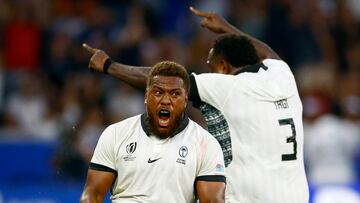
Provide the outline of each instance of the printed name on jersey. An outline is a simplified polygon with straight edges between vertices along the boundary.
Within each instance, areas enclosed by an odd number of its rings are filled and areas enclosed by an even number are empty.
[[[137,146],[137,142],[131,142],[133,143],[129,143],[126,147],[126,149],[127,155],[126,155],[123,157],[124,161],[133,161],[136,157],[132,155],[135,151]]]
[[[181,148],[180,146],[179,152],[179,156],[182,158],[178,158],[176,161],[176,162],[184,165],[186,164],[186,160],[184,158],[187,156],[188,152],[188,148],[186,146],[182,146]]]
[[[283,99],[281,100],[275,101],[274,104],[276,108],[276,110],[280,110],[289,108],[289,107],[287,99]]]

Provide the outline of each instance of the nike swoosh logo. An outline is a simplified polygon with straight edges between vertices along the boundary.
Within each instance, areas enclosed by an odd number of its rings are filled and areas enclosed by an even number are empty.
[[[149,157],[148,162],[148,163],[152,163],[160,159],[161,159],[161,157],[156,159],[151,160]]]

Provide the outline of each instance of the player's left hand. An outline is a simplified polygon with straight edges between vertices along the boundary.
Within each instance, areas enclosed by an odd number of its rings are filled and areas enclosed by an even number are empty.
[[[104,72],[103,68],[104,66],[105,61],[110,57],[102,50],[91,47],[85,43],[82,44],[83,48],[84,48],[92,54],[93,54],[89,62],[89,66],[88,64],[89,69],[94,70],[100,72]]]

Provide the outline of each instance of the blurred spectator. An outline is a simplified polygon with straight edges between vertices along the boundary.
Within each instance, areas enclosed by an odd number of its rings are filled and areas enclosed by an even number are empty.
[[[106,111],[111,123],[116,123],[126,118],[140,114],[144,111],[144,94],[126,84],[120,83],[117,89],[113,91],[108,93],[106,100],[107,102],[106,107]]]
[[[0,118],[1,120],[2,111],[3,113],[4,101],[4,82],[5,84],[4,76],[5,74],[3,68],[2,53],[0,49]]]
[[[71,61],[70,56],[71,40],[70,36],[65,33],[59,32],[55,32],[52,36],[50,40],[48,50],[46,50],[45,56],[43,60],[43,64],[44,72],[49,76],[53,83],[59,87],[62,87],[64,81],[63,81],[66,77],[71,68]]]
[[[356,181],[355,159],[358,152],[358,147],[360,143],[359,101],[356,96],[346,96],[357,92],[358,87],[354,86],[355,80],[351,80],[350,77],[344,77],[340,82],[338,89],[342,98],[340,104],[340,108],[343,118],[334,115],[333,112],[331,101],[336,95],[330,95],[331,85],[329,89],[319,88],[320,84],[325,85],[330,83],[335,84],[335,78],[328,77],[328,81],[323,78],[322,82],[308,81],[307,86],[323,93],[323,95],[315,94],[307,91],[303,98],[304,110],[304,126],[305,142],[304,147],[306,162],[308,179],[312,184],[319,185],[328,183],[347,184],[352,183]],[[317,80],[321,77],[313,70],[307,70],[309,74],[313,73],[313,80]],[[328,94],[328,98],[323,96]],[[321,76],[325,76],[323,73]]]
[[[79,90],[80,77],[72,76],[70,76],[66,78],[65,86],[64,84],[63,92],[61,92],[61,95],[63,95],[61,102],[62,102],[62,113],[61,118],[62,122],[61,123],[65,131],[68,129],[70,129],[78,124],[83,115],[82,115],[80,99]]]
[[[16,70],[20,69],[27,70],[37,70],[39,63],[39,58],[41,42],[41,29],[38,24],[34,20],[34,14],[31,8],[29,3],[21,2],[23,3],[18,3],[13,6],[14,13],[13,17],[7,24],[4,31],[4,54],[5,66],[7,70]]]
[[[355,15],[358,22],[360,21],[360,2],[357,0],[346,0],[347,3],[349,8],[353,11],[351,12],[355,14],[353,15]]]
[[[149,30],[147,26],[145,17],[146,15],[144,7],[137,3],[133,3],[130,7],[127,14],[126,18],[126,22],[124,26],[120,32],[119,31],[118,39],[117,43],[120,49],[119,52],[118,57],[120,60],[130,64],[138,65],[140,59],[139,56],[140,52],[139,47],[141,43],[145,41],[149,35]]]
[[[304,124],[304,132],[306,136],[304,145],[305,147],[308,180],[313,184],[317,185],[333,183],[342,184],[348,184],[356,181],[356,174],[354,160],[359,144],[359,133],[353,126],[351,129],[349,125],[345,125],[340,119],[333,115],[329,114],[326,114],[319,117],[311,123]]]
[[[351,44],[347,50],[346,51],[346,58],[348,65],[349,72],[350,72],[353,74],[358,76],[359,78],[360,72],[360,37],[358,37],[357,41]],[[357,81],[359,84],[359,79]]]
[[[45,95],[42,94],[43,90],[38,75],[32,74],[27,74],[20,78],[19,91],[13,93],[7,98],[6,103],[5,114],[5,118],[11,120],[9,127],[17,126],[18,132],[20,135],[27,136],[31,136],[48,139],[56,138],[56,134],[47,134],[42,132],[44,125],[45,114],[48,109],[48,102],[46,99]],[[8,126],[3,126],[6,128]]]

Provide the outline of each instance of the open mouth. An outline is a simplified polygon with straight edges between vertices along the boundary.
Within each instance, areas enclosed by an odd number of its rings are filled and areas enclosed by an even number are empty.
[[[159,126],[162,127],[167,127],[169,125],[170,119],[170,115],[171,115],[169,110],[163,109],[161,110],[160,110],[158,114],[159,120]]]

